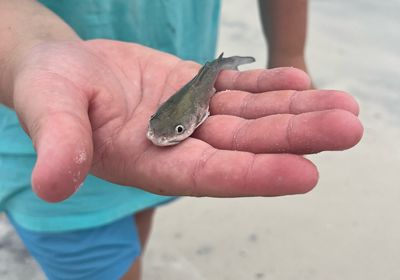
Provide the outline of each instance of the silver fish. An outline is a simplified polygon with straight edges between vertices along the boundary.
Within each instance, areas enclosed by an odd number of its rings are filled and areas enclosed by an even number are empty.
[[[147,138],[154,144],[158,146],[168,146],[177,144],[190,136],[198,126],[202,124],[209,115],[209,105],[211,98],[215,93],[214,84],[220,71],[226,69],[236,69],[240,65],[254,62],[256,60],[252,57],[243,57],[235,56],[223,58],[223,53],[216,59],[207,63],[201,68],[196,76],[173,95],[159,107],[155,114],[151,116],[147,134]]]

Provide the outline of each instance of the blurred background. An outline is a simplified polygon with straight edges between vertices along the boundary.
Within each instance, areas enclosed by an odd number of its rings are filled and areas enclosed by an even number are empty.
[[[307,195],[273,198],[211,199],[205,198],[185,198],[158,210],[144,265],[144,280],[162,279],[169,280],[192,279],[196,280],[215,279],[221,280],[266,279],[325,279],[364,279],[400,279],[400,146],[398,142],[400,138],[400,0],[375,1],[371,0],[309,0],[307,60],[310,73],[316,87],[320,88],[345,90],[355,96],[361,106],[361,117],[365,130],[363,140],[354,148],[345,152],[323,153],[309,157],[319,166],[320,178],[318,186]],[[257,1],[223,0],[219,45],[219,51],[224,51],[226,55],[253,55],[257,60],[255,67],[266,67],[266,50],[258,15]],[[44,279],[41,273],[5,220],[0,216],[0,279]]]

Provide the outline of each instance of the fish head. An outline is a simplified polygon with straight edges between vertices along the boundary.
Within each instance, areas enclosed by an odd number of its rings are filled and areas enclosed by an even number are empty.
[[[168,146],[175,145],[179,143],[189,137],[194,131],[196,127],[196,118],[192,115],[183,115],[178,118],[171,117],[170,115],[164,114],[156,114],[151,117],[147,133],[147,137],[154,145],[161,146]]]

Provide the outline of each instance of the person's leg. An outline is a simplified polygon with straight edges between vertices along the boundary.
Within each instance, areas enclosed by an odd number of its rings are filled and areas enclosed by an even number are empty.
[[[142,250],[141,249],[141,254],[135,261],[127,273],[120,280],[137,280],[141,279],[141,259],[150,234],[155,208],[151,208],[137,213],[134,217],[134,222],[136,223],[136,227],[138,232]]]

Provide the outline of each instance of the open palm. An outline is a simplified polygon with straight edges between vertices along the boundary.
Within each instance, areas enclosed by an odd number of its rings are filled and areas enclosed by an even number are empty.
[[[357,117],[358,104],[347,94],[335,91],[307,91],[309,80],[303,72],[289,68],[269,70],[238,71],[223,71],[216,84],[217,93],[210,106],[211,115],[192,137],[175,146],[169,147],[157,147],[147,140],[146,133],[149,119],[160,104],[194,76],[199,68],[199,64],[180,60],[173,56],[138,45],[104,40],[82,42],[63,42],[40,44],[33,48],[19,61],[14,84],[14,106],[24,127],[33,140],[38,156],[32,177],[33,188],[38,195],[47,201],[57,201],[65,199],[75,191],[89,172],[104,179],[124,185],[135,186],[154,193],[169,195],[222,196],[270,196],[303,193],[311,189],[318,181],[318,172],[315,166],[300,154],[314,153],[326,150],[342,150],[357,144],[362,134],[362,127]]]

